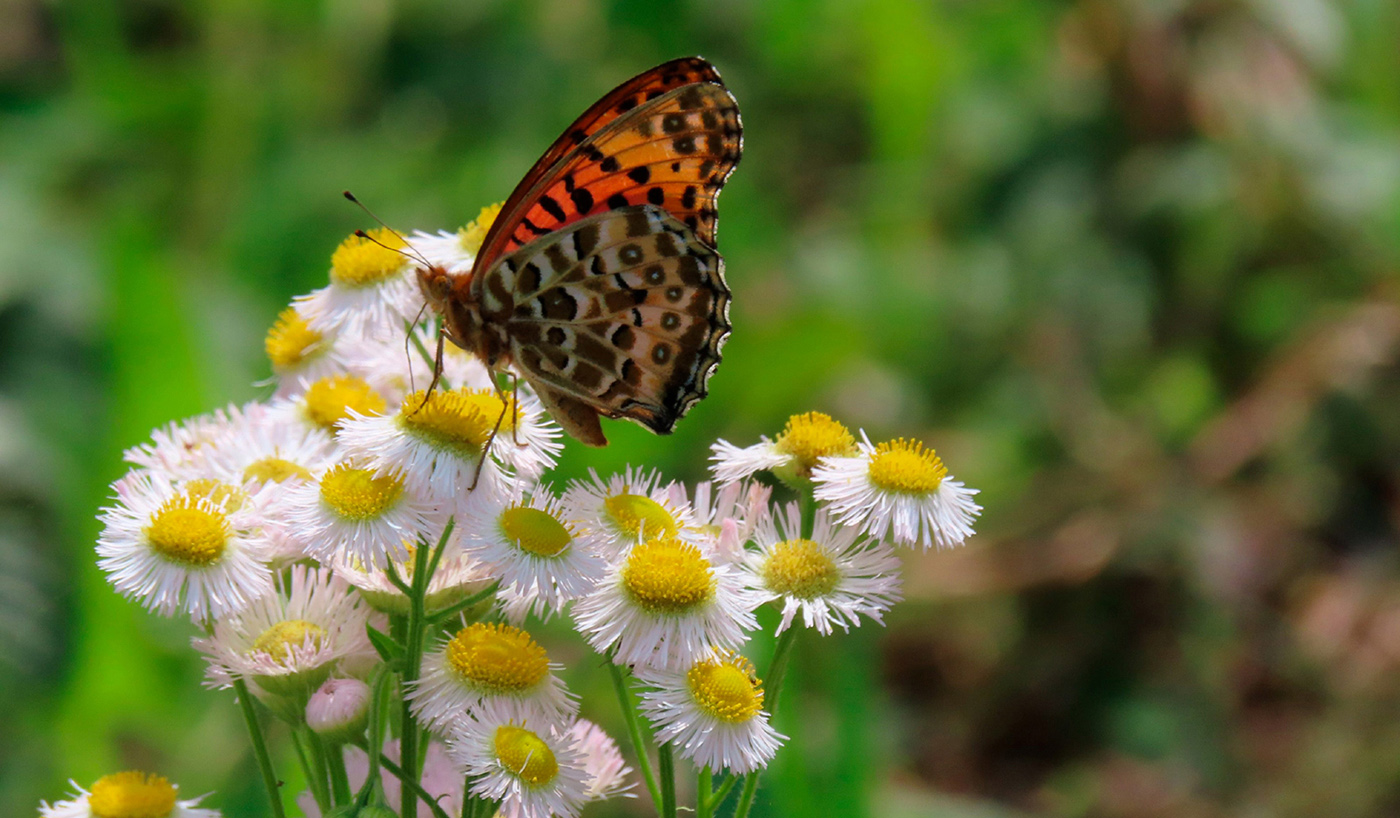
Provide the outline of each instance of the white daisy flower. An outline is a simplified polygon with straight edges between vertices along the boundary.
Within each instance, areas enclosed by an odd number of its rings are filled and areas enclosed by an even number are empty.
[[[445,734],[454,723],[465,718],[514,720],[537,727],[562,724],[577,712],[578,704],[553,671],[561,666],[550,663],[546,652],[527,631],[508,625],[476,622],[461,629],[423,658],[423,674],[407,696],[416,715],[428,726]]]
[[[622,475],[614,474],[605,481],[590,467],[588,481],[574,481],[563,495],[563,507],[568,519],[581,527],[583,536],[606,555],[614,555],[636,543],[641,538],[662,535],[693,539],[693,517],[689,508],[676,502],[676,498],[661,485],[659,472],[628,466]]]
[[[831,515],[844,524],[859,527],[873,539],[892,539],[895,543],[927,548],[958,546],[974,533],[972,524],[982,509],[972,498],[978,492],[953,479],[933,449],[926,449],[921,442],[898,439],[874,446],[863,433],[857,456],[827,458],[812,472],[816,498],[828,504]]]
[[[759,525],[755,539],[759,550],[748,553],[744,565],[753,585],[782,603],[782,619],[776,632],[786,631],[799,611],[804,625],[828,636],[834,624],[845,630],[858,625],[860,614],[882,623],[882,616],[900,597],[900,562],[888,545],[878,542],[860,542],[860,530],[835,524],[823,507],[816,511],[812,539],[801,538],[801,508],[795,501]]]
[[[620,556],[593,593],[575,602],[573,614],[578,627],[593,648],[603,654],[615,649],[614,661],[619,664],[674,669],[684,667],[709,651],[710,647],[739,648],[757,626],[753,611],[763,601],[763,595],[745,587],[738,565],[716,564],[701,547],[673,536],[660,535],[630,547]]]
[[[436,233],[429,233],[422,231],[415,231],[407,237],[409,245],[428,262],[453,274],[465,274],[471,272],[475,259],[475,253],[469,249],[464,241],[466,230],[453,231],[440,230]]]
[[[590,802],[618,796],[634,797],[632,790],[636,784],[626,780],[633,771],[625,763],[617,743],[601,728],[593,722],[578,718],[567,731],[575,749],[582,755],[584,769],[587,775],[586,800]]]
[[[311,329],[322,333],[337,332],[350,336],[387,336],[416,317],[424,303],[409,256],[401,251],[407,246],[402,238],[385,227],[366,231],[368,237],[353,235],[344,240],[332,256],[328,286],[296,298],[293,307]]]
[[[113,484],[116,504],[103,510],[100,519],[105,526],[97,541],[98,564],[121,595],[139,600],[148,609],[168,617],[181,610],[200,622],[234,613],[272,591],[271,575],[263,561],[265,549],[248,508],[210,500],[210,491],[181,490],[160,472],[133,471]]]
[[[138,771],[127,771],[104,776],[94,783],[89,791],[70,781],[75,791],[71,799],[50,804],[44,801],[39,808],[39,814],[44,818],[220,818],[221,813],[217,809],[197,807],[205,795],[184,801],[178,798],[179,788],[161,776]]]
[[[276,396],[284,397],[305,389],[306,384],[346,370],[350,358],[346,353],[344,341],[338,333],[329,330],[319,331],[310,328],[303,317],[292,307],[281,312],[267,334],[264,344],[277,384]]]
[[[404,541],[416,542],[421,536],[434,543],[446,520],[408,485],[399,472],[382,471],[348,460],[328,469],[313,482],[299,483],[286,488],[276,502],[275,511],[287,529],[296,533],[308,555],[322,563],[329,563],[341,554],[366,566],[379,568],[391,561],[402,561],[409,555]]]
[[[351,415],[366,416],[384,414],[387,405],[385,397],[363,378],[349,373],[341,373],[327,376],[306,384],[304,390],[291,396],[272,400],[268,410],[268,421],[275,424],[300,426],[310,431],[319,431],[333,435]]]
[[[429,580],[425,599],[426,613],[433,615],[483,591],[496,581],[481,565],[449,544]],[[406,616],[410,609],[410,600],[391,581],[386,568],[372,568],[347,554],[339,554],[331,562],[334,571],[356,589],[374,609],[386,613]],[[407,555],[403,560],[392,560],[396,574],[403,582],[411,584],[414,571],[413,554],[417,541],[403,543]],[[488,600],[482,603],[481,611],[466,611],[470,615],[488,610],[492,603]],[[429,542],[436,547],[436,539]]]
[[[458,529],[462,551],[477,560],[519,598],[529,600],[531,607],[558,613],[566,603],[590,592],[606,572],[607,562],[579,539],[576,525],[566,522],[560,501],[544,486],[537,486],[526,496],[523,485],[517,483],[506,505],[483,505],[461,519]]]
[[[413,327],[413,339],[408,338],[402,327],[389,337],[355,339],[347,343],[347,355],[352,361],[349,371],[367,381],[373,388],[392,402],[397,402],[410,392],[426,388],[433,378],[438,331],[434,323],[424,323]],[[485,364],[474,355],[444,340],[440,388],[493,389],[495,382]]]
[[[746,774],[765,767],[786,739],[773,729],[763,708],[764,691],[751,662],[735,653],[717,650],[678,670],[639,669],[635,675],[652,689],[643,692],[640,708],[655,728],[657,742],[672,742],[682,756],[690,759],[699,767],[707,767],[713,771],[728,769],[735,774]]]
[[[212,478],[255,491],[266,486],[283,484],[287,481],[308,481],[336,461],[336,443],[331,434],[321,429],[286,422],[265,404],[250,403],[239,409],[229,409],[228,416],[230,421],[221,432],[202,448],[205,472]]]
[[[161,473],[171,480],[184,480],[208,477],[204,458],[210,445],[226,432],[234,421],[231,414],[238,412],[233,406],[229,408],[171,423],[152,431],[151,441],[128,449],[122,454],[124,460],[137,466]]]
[[[745,544],[751,539],[755,526],[767,516],[771,489],[758,483],[741,481],[715,486],[708,480],[696,485],[693,502],[686,503],[683,484],[673,483],[668,489],[677,505],[689,505],[693,512],[693,527],[709,535],[715,543],[715,558],[722,562],[734,562],[743,558]]]
[[[449,755],[473,778],[470,787],[472,794],[500,802],[499,815],[503,818],[577,818],[586,798],[588,779],[582,756],[566,735],[551,728],[495,719],[462,722],[449,743]]]
[[[741,448],[721,439],[712,446],[712,471],[717,482],[726,484],[747,478],[760,471],[769,471],[790,486],[801,489],[810,484],[812,471],[822,457],[854,454],[856,450],[855,440],[845,426],[823,413],[811,412],[790,417],[782,433],[774,440],[762,436],[759,444]]]
[[[421,390],[405,397],[394,414],[360,418],[356,416],[343,422],[337,439],[350,455],[402,474],[407,484],[429,501],[443,505],[446,512],[464,515],[479,507],[503,502],[507,484],[498,464],[483,453],[505,409],[499,398],[488,390],[435,391],[426,397]],[[492,449],[514,451],[507,434],[497,430]],[[542,470],[544,462],[554,462],[544,449],[537,449],[533,468]]]
[[[451,759],[444,744],[430,738],[422,763],[420,785],[449,816],[460,815],[463,806],[464,776]],[[358,746],[345,745],[342,750],[351,792],[358,792],[368,778],[369,762],[367,753]],[[381,783],[385,801],[396,810],[401,801],[401,784],[398,778],[386,768],[381,767]],[[321,818],[322,815],[311,791],[302,791],[295,799],[306,818]],[[392,762],[399,764],[399,740],[391,739],[384,742],[382,752]],[[433,818],[431,807],[420,800],[417,805],[417,818]]]
[[[211,636],[193,640],[194,647],[204,654],[209,664],[206,673],[207,685],[228,689],[239,676],[250,680],[271,694],[294,697],[304,702],[343,660],[369,659],[376,654],[365,632],[370,610],[344,581],[325,570],[293,566],[286,587],[257,601],[235,615],[216,620]]]

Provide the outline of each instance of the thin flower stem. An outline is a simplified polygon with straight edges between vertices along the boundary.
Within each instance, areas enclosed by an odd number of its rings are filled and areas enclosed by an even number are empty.
[[[341,798],[336,795],[334,788],[334,777],[332,773],[331,764],[326,745],[317,734],[306,726],[303,734],[304,740],[309,750],[309,755],[316,773],[320,779],[320,787],[326,798],[328,804],[335,806],[342,804],[348,799],[348,791],[345,798]]]
[[[380,778],[379,751],[384,742],[385,725],[389,717],[387,696],[389,684],[388,672],[381,666],[376,672],[372,685],[371,708],[369,714],[369,719],[366,751],[369,761],[368,772],[365,783],[356,797],[356,801],[362,804],[366,802],[372,789]]]
[[[300,729],[292,730],[293,744],[310,790],[323,814],[330,809],[329,798],[329,793],[326,787],[324,768],[320,766],[310,753],[306,740]]]
[[[712,774],[709,766],[702,766],[699,772],[697,781],[696,814],[697,818],[710,818],[713,811],[713,789]]]
[[[769,666],[768,677],[766,683],[768,691],[765,703],[770,719],[776,718],[777,709],[782,691],[782,684],[785,672],[798,631],[797,627],[790,627],[781,634]]]
[[[333,800],[337,806],[349,803],[351,798],[351,794],[347,771],[344,761],[343,745],[337,742],[325,746],[326,763],[329,770],[332,788]]]
[[[792,648],[796,638],[797,627],[790,627],[779,636],[768,670],[766,704],[770,719],[776,718],[777,708],[781,696],[783,679]],[[810,489],[801,494],[800,500],[801,522],[801,536],[809,540],[814,534],[817,505]],[[752,806],[761,774],[756,771],[746,775],[743,788],[733,818],[746,818]]]
[[[284,807],[280,796],[279,785],[249,691],[243,679],[237,677],[234,681],[235,692],[249,732],[255,755],[271,805],[273,818],[285,818]]]
[[[400,716],[400,756],[403,773],[408,776],[402,789],[401,810],[402,818],[415,818],[420,771],[418,747],[420,732],[406,693],[418,677],[421,667],[426,620],[425,609],[426,594],[431,575],[439,560],[454,526],[454,522],[450,517],[431,555],[423,543],[415,552],[414,572],[409,596],[410,608],[405,645],[404,665],[401,676],[400,693],[402,700]]]
[[[470,786],[471,782],[471,775],[465,775],[463,782],[463,798],[461,812],[461,818],[474,818],[475,815],[477,799],[471,792]]]
[[[675,769],[672,748],[669,742],[660,744],[658,751],[658,770],[660,781],[662,800],[661,818],[676,818],[677,810]]]
[[[709,804],[709,808],[710,815],[716,814],[719,808],[742,776],[728,775],[718,789],[714,791]]]
[[[442,808],[431,794],[424,790],[415,778],[409,775],[406,770],[381,753],[379,760],[382,767],[398,778],[404,790],[413,792],[416,797],[428,805],[436,818],[452,818]]]
[[[443,623],[465,610],[478,604],[494,595],[500,586],[500,582],[496,581],[487,588],[432,615],[429,619],[430,624],[438,625]]]
[[[634,700],[623,677],[621,668],[613,662],[613,658],[609,654],[607,661],[624,720],[628,729],[634,751],[647,788],[658,811],[662,809],[662,799],[646,748],[646,743],[636,713]]]
[[[427,578],[430,578],[436,572],[448,541],[455,527],[455,517],[449,517],[437,544],[433,551],[427,570]],[[423,587],[426,594],[427,581],[425,580]]]

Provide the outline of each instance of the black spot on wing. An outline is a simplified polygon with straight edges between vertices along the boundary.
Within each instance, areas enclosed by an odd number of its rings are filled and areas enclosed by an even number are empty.
[[[539,200],[541,205],[552,217],[561,222],[565,220],[566,216],[565,212],[555,199],[551,196],[546,194],[541,196]]]

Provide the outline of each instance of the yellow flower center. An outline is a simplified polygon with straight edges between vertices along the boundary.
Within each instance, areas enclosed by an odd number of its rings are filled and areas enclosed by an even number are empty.
[[[678,530],[678,523],[672,514],[663,506],[645,495],[623,493],[606,498],[603,505],[605,513],[617,531],[632,538],[645,534],[647,537],[656,536],[674,536]]]
[[[446,449],[463,458],[474,460],[480,457],[484,446],[500,419],[498,434],[509,435],[514,427],[514,413],[506,412],[505,403],[490,390],[457,389],[449,391],[434,391],[425,403],[422,389],[410,394],[402,402],[398,418],[403,429],[437,448]]]
[[[367,231],[369,238],[352,235],[342,242],[332,256],[330,278],[333,284],[353,288],[360,288],[373,286],[401,272],[408,261],[398,250],[405,246],[405,241],[385,227]]]
[[[173,812],[176,805],[177,790],[165,777],[137,771],[127,771],[104,776],[91,787],[88,803],[92,818],[165,818]]]
[[[530,730],[512,725],[504,725],[497,728],[494,738],[494,749],[498,761],[524,783],[537,787],[549,784],[558,775],[558,765],[554,755],[547,744],[536,734]]]
[[[394,473],[381,473],[371,469],[357,468],[347,464],[341,464],[332,468],[322,477],[320,489],[321,498],[336,514],[349,521],[364,521],[378,518],[398,501],[403,491],[403,479]]]
[[[643,609],[655,614],[682,614],[711,599],[716,588],[711,566],[697,547],[671,536],[660,536],[640,544],[632,549],[622,573],[623,585],[633,601]]]
[[[732,655],[723,660],[711,659],[696,663],[687,673],[687,684],[693,700],[702,711],[724,722],[734,724],[748,721],[761,711],[765,699],[761,683],[754,675],[753,665],[742,656]]]
[[[311,384],[304,396],[307,416],[317,425],[333,432],[348,415],[352,409],[362,415],[381,414],[385,408],[385,401],[366,381],[354,375],[332,375],[320,379]]]
[[[806,539],[793,539],[777,543],[771,550],[763,566],[762,573],[766,587],[775,593],[806,599],[822,597],[831,593],[838,585],[841,575],[833,559],[816,542]]]
[[[821,457],[853,454],[856,450],[855,440],[847,428],[824,413],[811,412],[790,417],[783,431],[775,441],[775,449],[794,458],[796,471],[803,479],[809,479],[811,471]]]
[[[199,568],[211,566],[221,560],[231,532],[229,524],[223,514],[200,506],[195,497],[184,495],[168,500],[153,516],[146,533],[151,549],[164,559],[190,567]]]
[[[299,648],[305,644],[307,637],[311,637],[313,647],[319,649],[327,635],[325,629],[311,622],[303,620],[285,620],[275,624],[259,635],[252,645],[249,652],[260,652],[266,654],[276,661],[284,662],[290,657],[292,647]]]
[[[869,478],[874,485],[886,491],[909,494],[927,494],[937,490],[948,471],[932,448],[926,449],[921,442],[900,438],[878,444],[869,466]]]
[[[446,646],[446,659],[449,666],[461,678],[496,693],[517,693],[534,688],[549,672],[547,652],[525,630],[502,624],[474,623],[460,630]]]
[[[567,527],[547,512],[530,507],[518,506],[506,510],[500,515],[499,524],[506,539],[520,549],[541,557],[557,557],[567,549],[573,538]]]
[[[273,325],[269,330],[265,340],[265,348],[274,370],[280,372],[295,368],[307,360],[321,353],[324,349],[321,345],[323,337],[320,333],[309,328],[304,319],[291,307],[282,311]]]
[[[249,499],[247,494],[241,487],[232,485],[212,478],[198,478],[185,483],[183,487],[187,495],[195,499],[204,499],[221,509],[231,511],[242,507]]]
[[[462,247],[465,251],[474,255],[479,251],[491,226],[501,210],[504,202],[500,202],[482,208],[477,218],[464,227],[459,232],[459,240]]]
[[[299,464],[275,456],[271,456],[253,462],[246,467],[242,477],[245,482],[256,482],[263,483],[270,482],[281,483],[290,478],[295,477],[301,480],[310,480],[313,476],[309,470]]]

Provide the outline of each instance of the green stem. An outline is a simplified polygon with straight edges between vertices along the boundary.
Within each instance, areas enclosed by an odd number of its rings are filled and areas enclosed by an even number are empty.
[[[315,772],[319,777],[321,791],[325,794],[328,804],[334,806],[344,803],[344,799],[339,799],[335,796],[333,786],[333,778],[331,774],[331,765],[325,744],[317,734],[308,727],[304,732],[304,739],[310,751],[310,756]]]
[[[406,784],[402,787],[401,818],[416,818],[416,803],[419,797],[416,785],[419,780],[418,747],[419,730],[406,693],[417,680],[421,667],[425,618],[424,610],[430,555],[423,542],[416,550],[411,592],[409,596],[410,608],[405,644],[406,648],[401,679],[400,694],[402,698],[400,716],[400,756],[403,773],[400,777]],[[438,551],[445,543],[452,526],[450,521],[439,543]]]
[[[658,811],[662,809],[662,799],[646,748],[646,743],[637,718],[634,700],[622,675],[622,669],[613,662],[611,654],[607,658],[607,663],[636,757],[647,788]]]
[[[780,635],[770,664],[766,683],[768,691],[766,701],[767,709],[770,720],[775,718],[782,691],[785,672],[798,631],[797,627],[790,627]]]
[[[379,763],[399,780],[404,791],[411,791],[416,798],[420,799],[428,805],[436,818],[450,818],[432,795],[423,789],[414,776],[410,775],[407,771],[382,754],[380,754]]]
[[[298,728],[292,731],[293,744],[310,790],[318,806],[324,814],[330,809],[329,794],[325,784],[324,768],[319,765],[312,756],[307,745],[307,739]]]
[[[326,757],[330,775],[334,802],[337,806],[349,803],[351,798],[351,794],[347,771],[345,766],[343,748],[340,743],[333,743],[326,747]]]
[[[770,720],[775,718],[782,690],[785,672],[798,631],[797,627],[790,627],[779,636],[769,668],[767,686],[766,705]],[[759,772],[755,771],[746,775],[743,789],[734,814],[734,818],[746,818],[752,806],[760,776]],[[804,519],[804,535],[810,537],[810,529]]]
[[[494,595],[501,584],[497,581],[493,583],[487,588],[432,615],[428,621],[433,625],[439,625],[445,622],[462,611],[474,606]]]
[[[732,790],[741,776],[728,775],[718,789],[713,794],[710,800],[709,809],[710,814],[714,815]]]
[[[697,782],[696,812],[697,818],[709,818],[712,814],[713,783],[711,769],[707,766],[703,766],[699,772]]]
[[[387,696],[389,683],[388,672],[381,666],[376,672],[372,685],[371,706],[369,713],[366,750],[369,761],[368,773],[365,782],[355,800],[362,805],[366,803],[374,787],[380,780],[380,769],[379,760],[384,742],[385,724],[389,717]]]
[[[672,746],[667,742],[660,745],[658,749],[658,771],[660,782],[662,799],[661,818],[676,818],[677,810],[675,773]]]
[[[235,692],[249,732],[255,755],[271,805],[274,818],[286,818],[280,795],[279,785],[249,691],[243,679],[237,677],[234,682]]]

